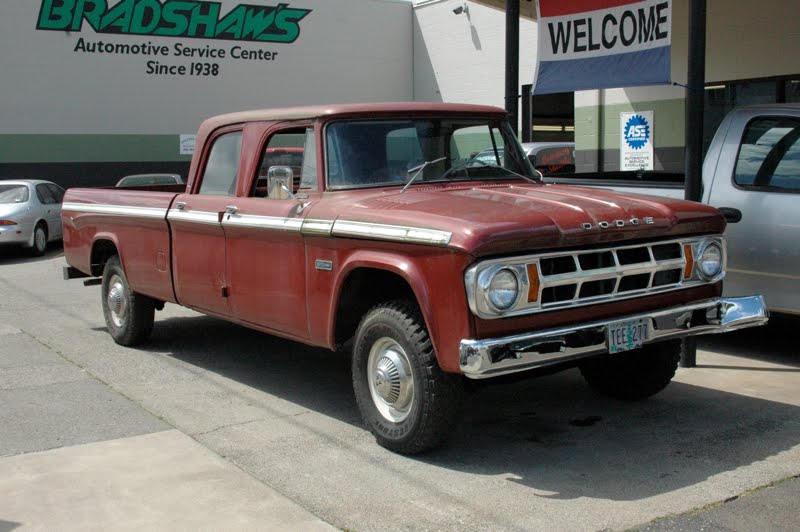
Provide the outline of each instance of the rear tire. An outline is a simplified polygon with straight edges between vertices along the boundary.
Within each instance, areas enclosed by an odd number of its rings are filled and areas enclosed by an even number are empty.
[[[444,443],[452,433],[460,418],[463,393],[463,381],[461,376],[443,372],[440,368],[424,322],[417,306],[406,301],[395,301],[374,306],[363,318],[358,328],[353,349],[352,374],[355,395],[363,420],[381,446],[402,454],[415,454],[430,450]]]
[[[645,346],[636,350],[589,360],[580,365],[580,370],[587,383],[598,392],[612,398],[629,401],[641,400],[656,394],[665,388],[674,376],[679,362],[682,344],[680,340],[671,340]]]
[[[41,222],[36,225],[34,229],[33,238],[33,245],[31,248],[31,254],[34,256],[42,256],[46,253],[48,237],[46,226]]]
[[[119,257],[115,255],[109,258],[105,265],[103,273],[101,294],[103,312],[108,331],[117,344],[125,346],[135,346],[148,340],[153,326],[155,309],[155,302],[150,298],[132,291],[120,263]]]

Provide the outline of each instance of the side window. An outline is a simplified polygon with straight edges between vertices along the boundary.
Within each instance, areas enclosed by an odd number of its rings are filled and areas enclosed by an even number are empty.
[[[503,138],[495,131],[490,129],[488,125],[477,125],[460,128],[454,131],[450,143],[450,148],[454,164],[463,163],[472,158],[478,158],[484,163],[502,165],[503,153]],[[497,152],[492,148],[495,144],[497,148]],[[494,145],[491,141],[494,136]]]
[[[300,189],[313,190],[317,189],[317,179],[314,128],[297,128],[280,131],[270,137],[264,150],[259,167],[257,180],[252,195],[258,197],[268,197],[268,176],[270,168],[278,166],[291,168],[292,172],[292,192],[297,193]]]
[[[56,185],[52,184],[46,184],[46,186],[50,191],[55,200],[55,202],[59,204],[63,202],[64,190],[60,187]]]
[[[240,156],[242,137],[242,131],[224,134],[215,140],[210,152],[200,187],[199,194],[210,195],[224,195],[231,196],[235,195],[236,179]]]
[[[773,190],[792,192],[800,192],[800,119],[777,118],[759,118],[748,124],[743,137],[734,172],[734,181],[737,185],[749,188],[763,188]]]
[[[36,187],[37,196],[41,204],[53,204],[58,203],[47,186],[43,184],[39,184]]]

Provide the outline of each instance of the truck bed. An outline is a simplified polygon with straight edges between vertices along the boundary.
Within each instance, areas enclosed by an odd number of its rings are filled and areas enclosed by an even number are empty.
[[[151,190],[100,189],[74,188],[67,191],[62,209],[65,260],[73,267],[90,276],[100,276],[101,257],[111,249],[116,248],[129,279],[141,293],[163,301],[175,302],[170,261],[170,238],[167,214],[177,193]]]

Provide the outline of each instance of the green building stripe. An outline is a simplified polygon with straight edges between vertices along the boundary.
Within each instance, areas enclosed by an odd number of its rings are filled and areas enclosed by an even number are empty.
[[[576,150],[620,149],[620,113],[625,112],[653,111],[654,135],[654,148],[681,147],[685,144],[685,99],[670,100],[646,101],[612,105],[575,108],[575,134]]]
[[[180,154],[180,135],[133,135],[129,134],[109,135],[85,134],[81,135],[31,134],[18,135],[10,134],[0,134],[0,163],[117,162],[177,161],[182,162],[191,160],[191,156]]]

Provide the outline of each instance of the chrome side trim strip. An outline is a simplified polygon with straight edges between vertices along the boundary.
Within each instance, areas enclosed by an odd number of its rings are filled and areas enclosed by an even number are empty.
[[[335,221],[329,220],[305,219],[302,225],[301,230],[304,235],[315,236],[331,236],[331,232]]]
[[[276,217],[246,214],[225,214],[222,225],[283,230],[288,231],[299,231],[306,235],[351,237],[436,245],[449,245],[453,233],[431,229],[350,221]],[[174,208],[169,210],[158,208],[76,203],[64,203],[62,209],[67,211],[166,219],[172,221],[180,221],[214,225],[220,224],[218,212],[196,211]]]
[[[611,324],[624,321],[642,319],[647,320],[648,332],[646,343],[694,335],[723,333],[739,329],[767,324],[769,314],[762,295],[734,298],[718,298],[647,313],[620,316],[605,320],[566,327],[505,337],[481,340],[464,339],[460,343],[460,368],[468,378],[479,379],[493,377],[577,360],[592,355],[608,352],[607,341],[607,331]]]
[[[340,220],[336,220],[333,225],[332,236],[338,236],[364,238],[393,241],[418,243],[438,245],[448,245],[452,237],[452,233],[438,230],[409,227]]]
[[[167,212],[166,208],[139,207],[102,204],[91,204],[67,202],[62,204],[62,211],[69,211],[93,214],[102,214],[131,216],[143,218],[152,218],[165,219]]]
[[[221,225],[226,226],[231,226],[252,228],[259,229],[271,229],[291,231],[300,231],[303,224],[303,218],[290,218],[255,215],[243,214],[245,215],[233,214],[226,214]]]
[[[174,209],[170,209],[166,218],[170,221],[178,221],[191,222],[209,225],[220,225],[219,218],[219,214],[215,212],[193,211],[189,211]]]

